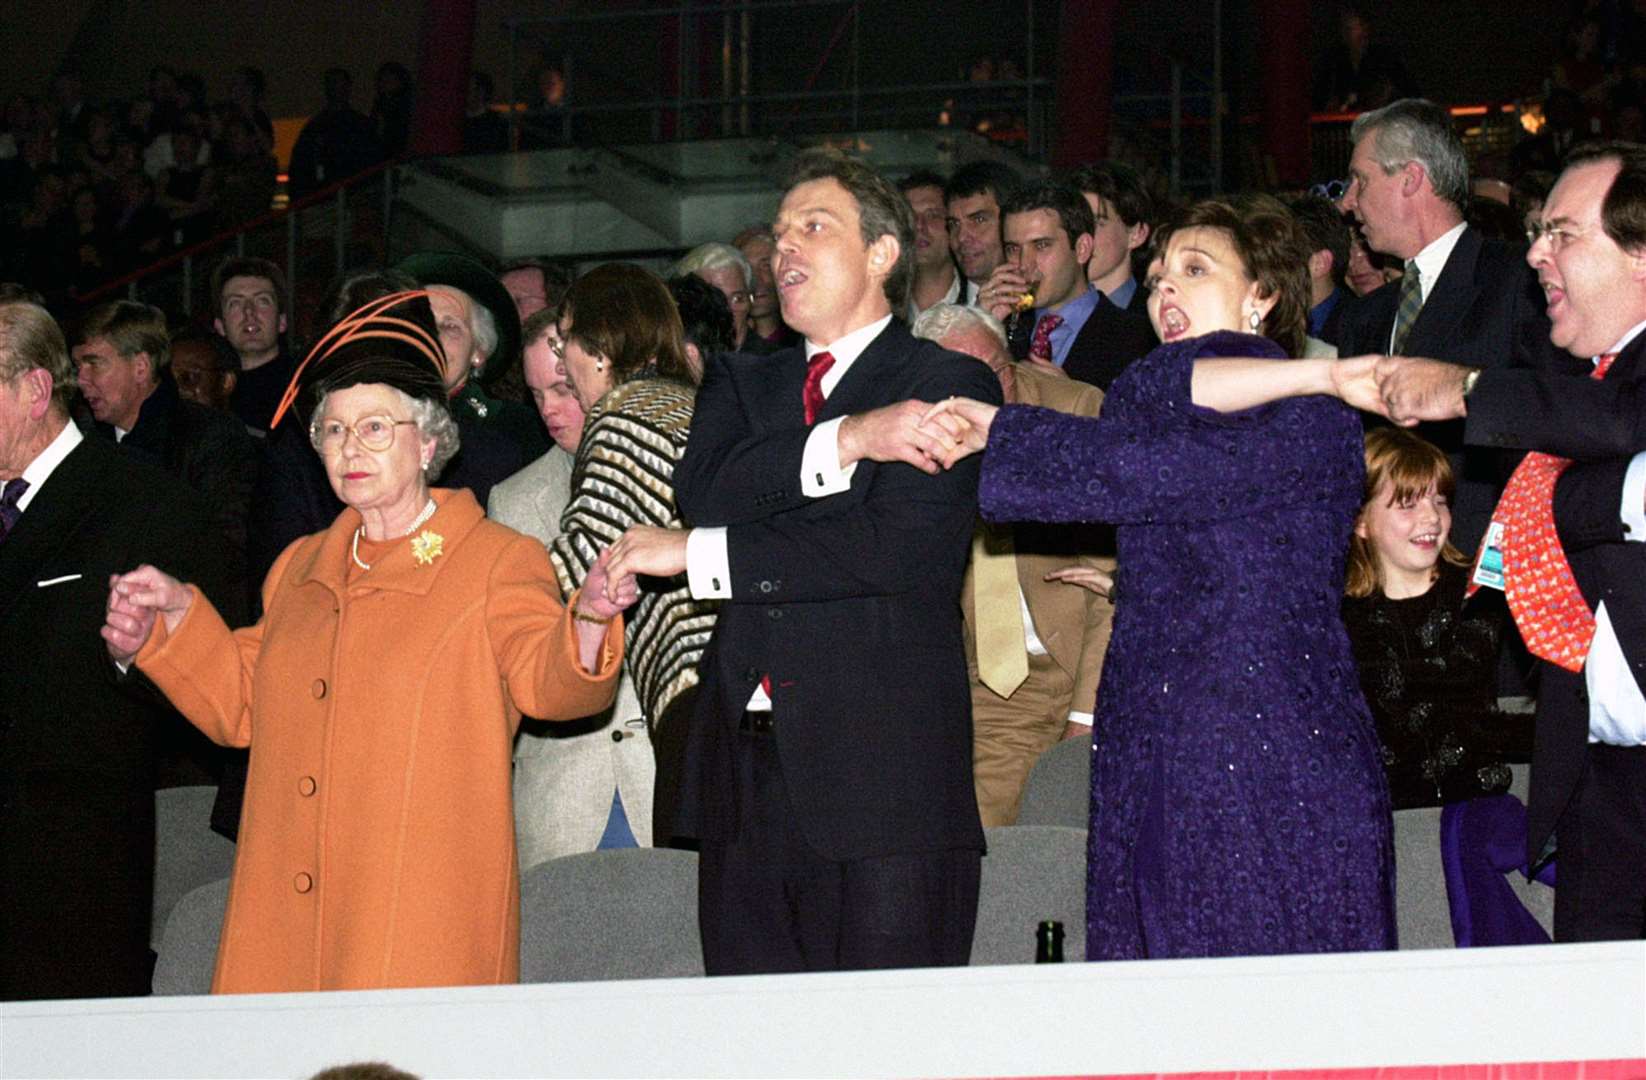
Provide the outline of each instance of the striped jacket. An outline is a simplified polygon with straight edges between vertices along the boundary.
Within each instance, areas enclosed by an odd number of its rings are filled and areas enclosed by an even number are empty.
[[[693,408],[694,388],[661,378],[642,378],[619,385],[602,397],[587,417],[572,476],[572,494],[562,519],[562,533],[548,547],[562,590],[567,594],[581,585],[596,557],[631,525],[683,528],[674,500],[672,478],[675,465],[686,448]],[[698,664],[713,631],[718,603],[692,600],[684,575],[663,582],[643,578],[640,600],[626,614],[626,658],[646,716],[655,721],[680,693],[698,684]]]

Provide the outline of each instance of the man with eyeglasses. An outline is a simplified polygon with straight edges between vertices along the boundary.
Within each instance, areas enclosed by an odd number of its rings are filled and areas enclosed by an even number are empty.
[[[1486,239],[1464,223],[1462,208],[1469,194],[1467,157],[1447,110],[1423,99],[1404,99],[1358,117],[1350,131],[1354,147],[1341,209],[1356,216],[1369,249],[1405,260],[1405,276],[1366,296],[1344,315],[1339,331],[1339,355],[1389,354],[1431,357],[1482,368],[1500,365],[1532,366],[1549,359],[1548,321],[1534,280],[1515,246]],[[1460,424],[1426,424],[1419,432],[1447,453],[1457,477],[1452,540],[1466,551],[1481,542],[1505,472],[1496,454],[1464,450]]]
[[[1470,443],[1529,450],[1493,516],[1508,603],[1530,650],[1543,659],[1528,822],[1528,855],[1533,863],[1556,857],[1555,937],[1562,942],[1646,937],[1646,629],[1646,334],[1646,148],[1629,142],[1584,146],[1573,153],[1531,231],[1533,242],[1526,257],[1547,299],[1551,342],[1562,351],[1537,369],[1462,366],[1426,359],[1388,358],[1379,364],[1379,388],[1390,417],[1401,423],[1464,417]]]
[[[724,295],[732,313],[734,333],[733,351],[766,354],[776,350],[758,336],[748,335],[749,319],[753,301],[753,269],[747,258],[734,246],[717,242],[709,242],[692,249],[675,264],[669,276],[693,275],[719,290]]]

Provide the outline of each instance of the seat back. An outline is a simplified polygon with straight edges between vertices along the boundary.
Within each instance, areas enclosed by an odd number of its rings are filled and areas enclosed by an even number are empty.
[[[1033,767],[1026,781],[1016,824],[1043,826],[1055,825],[1085,830],[1089,825],[1091,743],[1089,739],[1067,739],[1058,743],[1041,755]]]
[[[154,898],[151,922],[150,946],[158,949],[169,916],[175,904],[186,894],[201,885],[226,877],[231,872],[235,851],[235,844],[210,829],[210,818],[217,791],[215,786],[204,785],[161,789],[156,792],[156,815],[154,875]]]
[[[1073,962],[1085,960],[1087,830],[1053,825],[1017,825],[987,829],[987,852],[983,859],[977,922],[971,957],[971,965],[1031,963],[1035,958],[1036,930],[1041,920],[1054,919],[1064,923],[1064,961]]]
[[[224,878],[197,887],[182,897],[174,906],[167,921],[158,949],[158,956],[152,981],[153,992],[158,996],[209,994],[228,893],[228,879]]]
[[[698,919],[696,853],[671,849],[631,848],[594,851],[551,859],[526,871],[522,878],[521,979],[522,983],[699,976],[704,974]]]

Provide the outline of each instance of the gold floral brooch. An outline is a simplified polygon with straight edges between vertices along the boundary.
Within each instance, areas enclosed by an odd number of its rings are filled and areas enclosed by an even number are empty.
[[[430,530],[425,529],[411,541],[411,548],[415,561],[421,565],[432,564],[434,560],[443,554],[443,536]]]

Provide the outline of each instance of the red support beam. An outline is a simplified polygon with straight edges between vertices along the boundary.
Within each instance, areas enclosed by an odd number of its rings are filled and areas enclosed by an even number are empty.
[[[1063,3],[1059,20],[1056,89],[1051,158],[1054,166],[1061,169],[1106,158],[1112,125],[1112,102],[1114,78],[1114,33],[1120,0],[1084,0]]]
[[[409,150],[416,156],[460,153],[472,59],[476,0],[426,0],[420,34],[417,69],[414,75],[415,106]]]
[[[1266,166],[1273,169],[1272,181],[1281,187],[1301,187],[1311,182],[1310,117],[1311,76],[1309,55],[1311,0],[1258,0],[1256,12],[1259,25],[1262,86],[1261,144]]]

